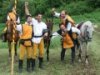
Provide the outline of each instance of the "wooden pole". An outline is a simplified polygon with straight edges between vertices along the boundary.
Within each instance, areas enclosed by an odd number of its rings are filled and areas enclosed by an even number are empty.
[[[11,46],[11,75],[14,75],[14,62],[15,50],[15,40],[14,42],[15,37],[16,27],[16,22],[14,22],[13,29],[13,39],[11,40],[13,40],[11,44],[12,48]],[[17,1],[15,0],[15,6],[14,7],[16,11],[16,9]]]

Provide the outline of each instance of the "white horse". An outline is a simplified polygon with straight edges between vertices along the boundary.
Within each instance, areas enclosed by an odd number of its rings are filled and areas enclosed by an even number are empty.
[[[90,63],[88,61],[88,54],[89,56],[88,52],[89,48],[88,50],[89,44],[89,42],[91,42],[93,36],[94,26],[93,28],[93,23],[91,21],[87,21],[85,22],[84,22],[80,24],[77,25],[77,27],[79,27],[81,34],[80,32],[79,38],[78,38],[80,43],[79,50],[79,62],[83,61],[81,60],[83,59],[86,64]]]

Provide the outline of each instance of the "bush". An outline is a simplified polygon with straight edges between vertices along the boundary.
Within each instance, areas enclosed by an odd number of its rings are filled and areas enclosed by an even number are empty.
[[[64,10],[64,9],[68,11],[69,14],[73,15],[77,15],[87,13],[89,13],[97,9],[99,10],[97,11],[100,11],[99,6],[100,8],[100,0],[27,0],[29,3],[29,8],[30,12],[33,16],[37,14],[37,13],[41,13],[45,15],[47,17],[51,17],[51,8],[56,7],[58,11]],[[4,2],[0,2],[1,3],[0,6],[1,7],[3,8],[0,8],[0,17],[1,15],[0,22],[1,20],[5,21],[7,13],[8,13],[9,9],[11,9],[11,7],[14,3],[14,0],[10,0],[11,2],[10,4],[9,0],[1,0]],[[24,6],[25,0],[18,0],[17,11],[20,17],[24,20],[23,18],[25,18],[24,15],[25,17],[25,13]],[[4,13],[1,13],[2,12]]]
[[[69,14],[74,15],[83,14],[84,13],[91,12],[93,9],[91,7],[87,6],[87,5],[86,1],[78,1],[80,2],[75,3],[77,2],[74,2],[70,4],[67,5],[67,4],[61,7],[60,10],[63,9],[67,10]]]

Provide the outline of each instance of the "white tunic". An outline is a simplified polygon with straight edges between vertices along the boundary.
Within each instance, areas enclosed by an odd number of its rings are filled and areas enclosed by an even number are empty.
[[[44,37],[42,37],[43,31],[44,29],[47,29],[47,25],[44,22],[41,21],[41,22],[39,22],[35,19],[34,18],[32,19],[33,31],[34,32],[34,35],[33,37],[32,40],[34,43],[37,43],[37,44],[40,43],[41,39]],[[37,36],[37,37],[34,37],[34,36]],[[39,37],[38,36],[39,36]]]
[[[67,26],[67,30],[70,31],[72,28],[72,32],[77,33],[79,35],[80,34],[80,30],[76,27],[73,27],[70,22],[69,22]]]

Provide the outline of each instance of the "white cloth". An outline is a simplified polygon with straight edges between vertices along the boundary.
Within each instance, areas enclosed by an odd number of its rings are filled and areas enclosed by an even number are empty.
[[[33,18],[32,20],[33,30],[34,34],[33,39],[32,37],[32,42],[36,43],[40,43],[40,42],[43,37],[42,38],[43,30],[46,29],[47,29],[47,25],[43,22],[41,22],[43,21],[39,22],[37,20]],[[40,37],[34,37],[35,36],[42,36]]]
[[[22,25],[20,24],[18,25],[16,25],[16,30],[21,33],[19,34],[22,35]]]
[[[68,28],[66,28],[68,32],[69,31],[70,31],[72,26],[70,22],[69,22],[66,27]]]
[[[56,17],[60,17],[60,13],[56,12],[54,12],[54,16]]]
[[[40,40],[44,37],[39,37],[37,38],[33,37],[32,39],[32,43],[33,42],[37,44],[38,44],[42,41]]]
[[[77,33],[79,36],[80,34],[80,30],[78,28],[74,27],[72,27],[72,32]]]
[[[67,26],[67,31],[70,31],[72,28],[72,32],[77,33],[79,35],[80,34],[80,30],[76,27],[72,27],[71,23],[69,22]]]

